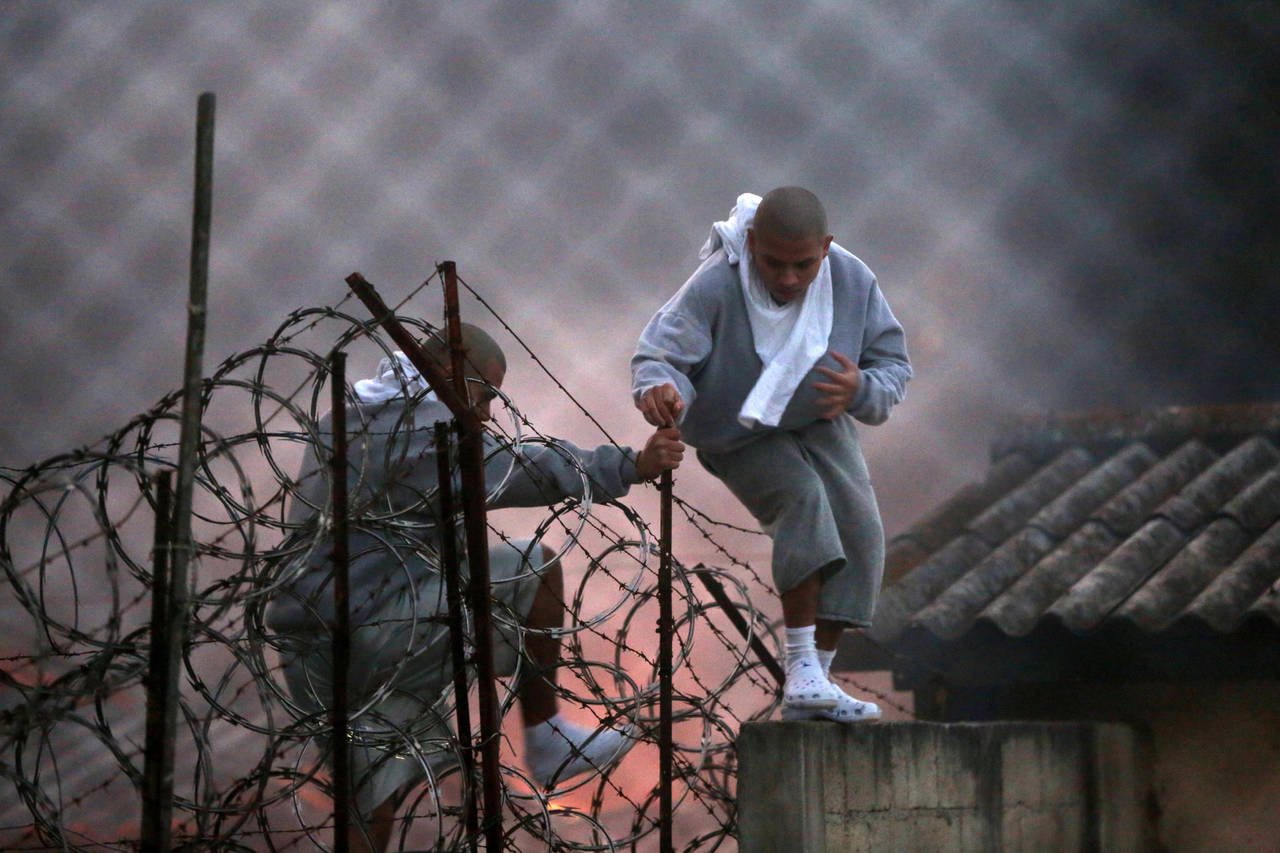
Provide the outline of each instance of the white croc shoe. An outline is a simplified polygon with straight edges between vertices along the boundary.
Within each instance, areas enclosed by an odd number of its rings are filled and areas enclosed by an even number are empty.
[[[783,689],[783,707],[801,710],[810,710],[831,709],[837,706],[841,692],[826,676],[817,662],[800,662],[788,673]]]
[[[806,709],[784,706],[780,715],[784,721],[805,720],[829,720],[842,723],[854,723],[878,721],[883,715],[878,704],[857,699],[849,695],[833,684],[840,697],[834,707],[821,709]]]

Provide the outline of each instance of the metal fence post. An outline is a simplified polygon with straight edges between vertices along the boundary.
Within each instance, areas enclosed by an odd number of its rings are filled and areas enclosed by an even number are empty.
[[[187,631],[189,568],[193,548],[191,522],[196,461],[200,440],[202,408],[202,364],[205,330],[212,193],[212,178],[215,96],[207,91],[198,97],[192,236],[189,278],[188,314],[177,482],[170,534],[168,592],[168,625],[165,632],[164,671],[151,676],[165,681],[156,687],[157,727],[153,748],[146,757],[155,786],[148,794],[155,807],[148,815],[149,827],[144,827],[144,853],[167,853],[170,846],[170,826],[173,774],[173,756],[178,696],[178,662],[182,657]]]
[[[163,471],[155,475],[156,497],[149,666],[146,681],[147,692],[144,779],[142,802],[141,846],[143,851],[167,851],[170,847],[171,802],[172,784],[171,748],[167,749],[170,762],[165,764],[167,727],[166,721],[171,718],[168,702],[168,687],[172,679],[169,635],[172,631],[170,562],[172,541],[172,471]]]
[[[333,848],[336,853],[349,853],[350,805],[352,792],[348,743],[348,686],[350,647],[348,508],[347,474],[348,460],[345,401],[345,353],[335,350],[330,357],[331,403],[332,542],[333,592],[335,619],[332,640],[332,695],[330,724],[332,733],[334,837]]]
[[[475,851],[479,834],[474,771],[475,761],[470,710],[461,590],[459,581],[460,565],[454,521],[455,503],[452,486],[451,424],[437,421],[435,428],[438,480],[441,556],[441,569],[445,577],[456,708],[455,715],[461,750],[464,791],[464,821],[470,850]]]
[[[500,762],[500,712],[496,692],[493,652],[485,474],[482,424],[474,414],[471,418],[459,421],[459,450],[469,575],[468,592],[472,611],[480,722],[484,804],[483,827],[488,850],[499,851],[502,845],[502,809]],[[454,393],[471,413],[462,346],[455,264],[445,261],[439,268],[443,278]]]
[[[674,626],[672,599],[672,564],[671,555],[673,475],[668,469],[662,473],[660,483],[660,555],[658,581],[659,618],[658,622],[659,640],[660,715],[659,736],[660,766],[660,853],[670,853],[673,849],[672,813],[673,809],[673,700],[672,645]]]
[[[482,767],[484,778],[484,832],[488,850],[501,850],[503,833],[500,764],[500,717],[494,681],[491,617],[489,605],[489,578],[483,438],[483,425],[469,403],[465,391],[459,394],[449,374],[425,355],[420,345],[395,317],[373,287],[358,273],[352,273],[345,279],[352,289],[453,414],[459,433],[459,463],[462,479],[462,495],[470,580],[468,591],[473,613],[475,636],[474,656],[479,691]],[[449,262],[440,266],[446,288],[446,302],[453,300],[453,326],[457,325],[456,281],[453,264]],[[450,340],[457,342],[456,332]]]

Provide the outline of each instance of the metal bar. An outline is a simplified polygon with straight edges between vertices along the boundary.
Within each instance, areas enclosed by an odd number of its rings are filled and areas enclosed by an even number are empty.
[[[470,580],[468,593],[473,611],[475,642],[474,660],[478,678],[481,733],[481,752],[485,779],[484,794],[484,831],[489,851],[498,851],[502,848],[499,712],[494,681],[489,593],[490,580],[487,535],[485,477],[484,473],[483,424],[462,395],[457,394],[444,371],[425,355],[420,345],[395,317],[372,286],[358,273],[352,273],[345,281],[405,355],[426,379],[441,401],[449,407],[459,432],[459,463],[462,479],[462,498]],[[440,265],[445,275],[446,303],[451,301],[457,311],[456,280],[451,265]]]
[[[466,418],[458,418],[459,450],[469,577],[468,591],[474,626],[474,656],[476,668],[481,736],[481,754],[483,781],[483,830],[489,852],[502,849],[502,806],[500,764],[500,716],[494,672],[486,497],[482,423],[468,404]],[[455,265],[446,261],[438,267],[444,280],[444,292],[455,395],[463,401],[469,401],[464,370]]]
[[[334,835],[333,850],[337,853],[349,853],[350,808],[352,792],[348,740],[350,639],[348,510],[347,470],[348,466],[345,381],[346,353],[335,350],[330,356],[332,454],[330,461],[332,477],[331,493],[333,589],[335,620],[332,641],[332,696],[330,725],[332,730]]]
[[[202,408],[202,363],[205,333],[212,192],[212,178],[215,96],[207,91],[198,97],[194,178],[194,201],[189,279],[188,314],[178,466],[171,536],[168,600],[170,625],[166,635],[168,668],[164,675],[162,716],[158,721],[161,754],[157,758],[157,788],[151,794],[167,808],[171,808],[173,777],[173,755],[178,697],[178,662],[182,657],[187,631],[189,567],[193,549],[191,523],[195,472],[200,439]],[[155,850],[168,851],[168,840]],[[168,824],[158,832],[168,837]]]
[[[700,564],[693,572],[701,581],[716,602],[745,639],[749,639],[749,645],[763,665],[775,677],[780,687],[785,681],[785,674],[782,667],[766,647],[758,635],[752,632],[740,613],[730,600],[725,592],[722,584],[705,571],[705,566]]]
[[[437,272],[441,277],[444,287],[446,339],[449,344],[450,364],[450,377],[454,392],[470,409],[470,395],[467,388],[465,356],[465,351],[461,343],[461,321],[457,289],[456,266],[453,261],[444,261],[438,265]]]
[[[672,812],[673,808],[673,700],[672,645],[674,626],[672,602],[672,566],[671,553],[673,476],[671,470],[662,472],[660,483],[660,557],[657,586],[659,607],[658,631],[659,635],[660,722],[659,727],[660,775],[660,853],[671,853],[673,846]]]
[[[456,725],[461,746],[464,792],[464,818],[470,850],[476,851],[479,832],[474,769],[475,761],[466,666],[464,625],[460,581],[460,567],[454,518],[455,500],[452,487],[450,425],[444,421],[435,423],[435,442],[437,459],[441,561],[441,569],[445,576],[453,671]]]
[[[171,777],[166,788],[164,756],[166,749],[164,721],[170,716],[167,704],[167,687],[172,679],[169,636],[172,629],[170,617],[170,554],[172,527],[172,472],[166,471],[155,474],[156,506],[153,558],[153,573],[149,663],[146,685],[147,694],[144,781],[142,800],[141,848],[144,853],[157,853],[170,850],[171,800]]]
[[[215,97],[212,93],[202,93],[198,99],[197,144],[195,167],[195,199],[193,219],[184,386],[175,510],[174,594],[176,603],[186,605],[185,579],[190,549],[192,496],[202,414],[202,363],[205,333],[212,192],[212,164]]]
[[[480,718],[482,771],[484,779],[484,831],[488,851],[502,850],[502,808],[500,766],[500,714],[495,687],[490,606],[490,578],[488,554],[482,431],[468,430],[459,425],[460,466],[462,475],[464,516],[467,546],[469,577],[468,591],[472,609]]]
[[[455,393],[447,373],[435,362],[425,356],[417,340],[397,319],[370,283],[359,272],[354,272],[345,279],[350,288],[365,305],[374,319],[387,333],[420,372],[440,399],[450,410],[456,421],[479,428],[479,420],[464,398]]]

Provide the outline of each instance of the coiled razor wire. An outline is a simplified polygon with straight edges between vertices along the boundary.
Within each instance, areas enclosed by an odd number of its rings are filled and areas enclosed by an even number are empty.
[[[195,483],[190,619],[182,663],[174,776],[173,843],[190,849],[271,851],[329,849],[333,826],[324,714],[302,707],[284,684],[278,638],[265,626],[264,607],[322,545],[316,533],[289,521],[289,504],[299,500],[298,470],[309,448],[325,446],[321,419],[329,400],[327,353],[343,349],[359,365],[390,356],[393,348],[374,323],[339,305],[295,311],[265,343],[228,358],[203,385],[203,423]],[[0,846],[84,850],[136,850],[140,817],[157,472],[175,469],[181,395],[175,392],[95,445],[20,470],[1,469],[0,561],[7,590],[0,597],[0,783],[13,789],[0,809]],[[641,741],[614,768],[541,790],[523,768],[512,678],[500,679],[505,847],[511,850],[652,850],[659,817],[656,785],[658,706],[656,555],[648,525],[625,502],[593,500],[588,474],[581,470],[585,497],[549,505],[535,529],[519,532],[547,543],[565,568],[565,611],[557,687],[563,712],[585,724],[629,727]],[[674,661],[675,826],[681,850],[734,848],[735,733],[743,721],[768,718],[778,707],[777,685],[748,645],[757,636],[776,654],[778,637],[753,600],[764,600],[769,587],[719,543],[715,546],[735,564],[733,570],[676,567]],[[455,698],[447,691],[432,708],[438,725],[382,726],[350,733],[392,761],[417,762],[427,780],[409,793],[399,809],[392,849],[463,849],[459,741],[450,729]],[[510,450],[561,446],[536,432],[509,397],[499,394],[493,431]],[[750,631],[743,637],[719,606],[701,598],[691,580],[700,571],[719,580]],[[376,537],[413,529],[404,512],[365,512],[357,522]],[[361,696],[351,713],[375,717],[389,685]],[[710,540],[706,515],[682,503],[689,520]],[[434,331],[428,323],[399,318],[423,338]],[[517,617],[496,606],[494,622],[515,626]],[[508,536],[491,521],[494,541]]]

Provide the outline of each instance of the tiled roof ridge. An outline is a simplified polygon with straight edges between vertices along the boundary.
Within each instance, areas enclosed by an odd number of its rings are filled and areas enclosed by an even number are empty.
[[[974,685],[1031,679],[1097,677],[1100,672],[1125,672],[1135,677],[1271,677],[1276,670],[1276,631],[1280,629],[1280,404],[1240,406],[1174,407],[1129,414],[1044,417],[1003,454],[996,453],[983,479],[966,486],[888,544],[884,580],[873,622],[864,636],[894,655],[895,676],[912,683],[941,674]],[[1114,642],[1120,654],[1100,656]]]
[[[1077,445],[1061,448],[1055,457],[1033,462],[1031,453],[1017,452],[993,463],[984,482],[970,484],[915,526],[891,540],[889,569],[870,636],[888,643],[903,631],[924,630],[941,640],[953,640],[983,621],[1013,638],[1027,634],[1040,622],[1052,622],[1076,634],[1088,633],[1114,615],[1151,633],[1166,628],[1212,579],[1201,564],[1209,555],[1217,572],[1223,570],[1280,517],[1280,448],[1263,434],[1238,435],[1231,450],[1215,451],[1199,438],[1180,434],[1180,444],[1162,455],[1138,440],[1110,449],[1110,457]],[[1126,611],[1123,604],[1153,578],[1162,594],[1158,605],[1176,610],[1142,615],[1143,595]],[[1238,574],[1248,581],[1255,572],[1256,555],[1241,564]],[[1251,611],[1261,613],[1276,602],[1260,601]]]
[[[1153,407],[1140,409],[1102,409],[1086,411],[1050,412],[1017,416],[1003,424],[991,446],[992,460],[999,460],[1011,454],[1020,452],[1041,458],[1055,453],[1068,446],[1093,446],[1144,440],[1181,441],[1191,437],[1232,436],[1261,433],[1280,436],[1280,402]]]

